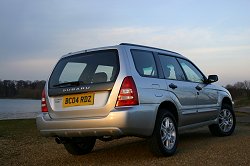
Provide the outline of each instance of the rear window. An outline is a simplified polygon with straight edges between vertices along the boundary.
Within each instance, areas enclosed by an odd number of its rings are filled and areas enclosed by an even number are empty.
[[[115,81],[119,71],[119,65],[118,54],[117,50],[106,50],[102,51],[98,51],[86,53],[83,53],[63,58],[59,61],[51,75],[49,83],[49,87],[52,88],[73,85],[95,84],[111,82]]]

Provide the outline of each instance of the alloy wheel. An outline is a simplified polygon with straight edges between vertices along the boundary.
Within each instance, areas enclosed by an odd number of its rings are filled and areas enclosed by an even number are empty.
[[[176,131],[174,123],[171,118],[167,117],[165,117],[162,122],[161,125],[161,131],[160,129],[161,135],[161,140],[163,144],[166,149],[170,150],[174,147],[176,139]]]
[[[227,109],[223,109],[223,111],[222,109],[219,115],[219,125],[220,129],[224,132],[226,132],[230,131],[233,125],[233,117],[231,112],[229,112],[231,111]]]

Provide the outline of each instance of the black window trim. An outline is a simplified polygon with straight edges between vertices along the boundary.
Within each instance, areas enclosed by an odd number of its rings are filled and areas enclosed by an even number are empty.
[[[159,79],[165,79],[165,78],[162,66],[161,65],[160,59],[157,52],[153,52],[156,64],[157,68],[158,72],[157,70]]]

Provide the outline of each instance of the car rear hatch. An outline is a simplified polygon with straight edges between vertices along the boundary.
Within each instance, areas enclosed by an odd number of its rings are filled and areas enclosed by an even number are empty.
[[[48,85],[48,92],[49,112],[50,116],[54,119],[61,118],[77,118],[100,117],[106,116],[109,112],[111,108],[107,109],[106,105],[118,74],[119,72],[119,65],[118,50],[114,49],[105,50],[88,52],[86,52],[67,56],[59,60],[52,73],[49,80]]]

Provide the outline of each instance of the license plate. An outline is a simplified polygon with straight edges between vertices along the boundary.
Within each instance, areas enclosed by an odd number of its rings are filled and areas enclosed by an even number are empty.
[[[94,93],[86,93],[82,94],[78,94],[72,95],[63,96],[63,107],[69,107],[78,106],[93,105],[94,103]]]

